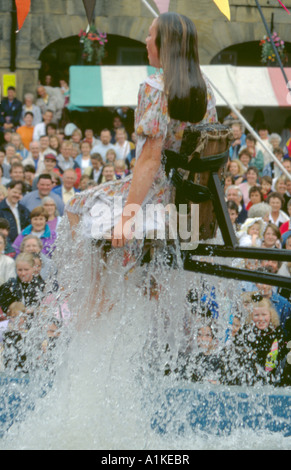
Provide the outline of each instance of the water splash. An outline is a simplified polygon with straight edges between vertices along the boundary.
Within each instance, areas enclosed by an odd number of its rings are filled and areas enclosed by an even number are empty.
[[[181,267],[170,268],[158,250],[155,261],[125,274],[122,255],[117,249],[106,263],[100,255],[100,250],[80,233],[72,241],[65,217],[60,228],[59,243],[54,258],[58,273],[59,292],[51,294],[37,313],[34,329],[31,332],[34,347],[48,315],[63,314],[62,332],[57,345],[52,351],[48,367],[39,367],[39,355],[31,351],[31,372],[12,388],[9,380],[5,386],[8,396],[20,397],[17,419],[6,429],[0,441],[1,449],[290,449],[290,439],[262,430],[262,439],[258,441],[258,430],[242,428],[242,414],[237,413],[238,400],[228,410],[226,415],[234,427],[230,430],[227,426],[223,429],[224,418],[219,415],[219,406],[227,403],[227,394],[218,405],[214,399],[205,403],[218,388],[210,384],[197,385],[178,381],[176,374],[164,375],[165,367],[174,371],[180,352],[185,350],[189,338],[197,338],[196,316],[194,315],[205,296],[210,299],[213,284],[216,288],[216,299],[223,307],[217,321],[218,335],[222,341],[229,322],[229,310],[237,298],[236,283],[203,277],[197,273],[186,273]],[[208,415],[213,420],[211,425],[193,427],[195,416],[191,412],[194,404],[201,408],[204,402]],[[153,275],[158,282],[158,300],[150,298]],[[252,409],[263,409],[257,398],[257,391],[253,391]],[[189,290],[197,294],[194,303],[189,301]],[[234,388],[219,389],[229,395]],[[269,411],[265,406],[262,421]],[[240,401],[242,407],[246,402],[243,396]]]

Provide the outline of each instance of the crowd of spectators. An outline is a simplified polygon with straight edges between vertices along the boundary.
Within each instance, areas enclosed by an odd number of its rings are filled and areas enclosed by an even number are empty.
[[[46,281],[55,274],[51,258],[58,238],[58,227],[64,213],[64,206],[76,193],[105,182],[121,179],[132,172],[135,162],[135,135],[132,131],[134,111],[128,107],[112,110],[112,128],[102,128],[98,136],[92,128],[82,129],[70,120],[68,86],[54,88],[41,85],[37,88],[37,99],[30,93],[25,95],[23,103],[16,99],[16,89],[9,87],[7,96],[0,105],[0,244],[1,248],[0,263],[0,324],[3,367],[12,367],[11,351],[17,351],[17,361],[13,363],[13,370],[25,370],[26,359],[19,349],[21,340],[32,321],[34,310],[43,304]],[[233,137],[229,152],[229,160],[222,183],[228,211],[240,246],[271,248],[291,250],[291,181],[264,148],[269,147],[291,177],[291,129],[282,136],[274,133],[270,134],[266,125],[261,122],[256,131],[266,146],[261,146],[252,135],[245,132],[242,124],[231,115],[223,122],[232,127]],[[249,268],[258,270],[258,284],[244,283],[241,295],[248,294],[254,304],[254,294],[260,294],[251,313],[241,299],[242,308],[230,314],[226,331],[223,368],[218,357],[212,355],[216,343],[213,324],[208,322],[202,325],[197,320],[197,343],[200,349],[199,356],[194,365],[190,355],[182,354],[183,362],[182,374],[193,380],[201,380],[207,375],[209,361],[210,375],[222,370],[219,382],[230,368],[230,342],[239,356],[237,370],[244,364],[249,375],[259,365],[266,374],[254,374],[258,377],[277,377],[279,359],[286,362],[288,342],[291,338],[291,289],[270,288],[260,284],[259,268],[287,277],[291,277],[291,262],[262,262],[258,261]],[[54,340],[58,337],[59,319],[48,317],[46,326]],[[246,341],[250,328],[256,339],[251,343]],[[41,351],[47,350],[48,336],[40,344]],[[199,363],[204,371],[202,378],[197,368]],[[228,383],[241,383],[241,379],[236,378]],[[211,322],[218,314],[211,312]],[[246,365],[242,358],[252,358]],[[284,383],[290,381],[285,373]],[[57,278],[53,288],[58,289]],[[251,353],[243,355],[248,347]],[[263,323],[262,316],[269,318]],[[244,268],[249,265],[246,259]]]

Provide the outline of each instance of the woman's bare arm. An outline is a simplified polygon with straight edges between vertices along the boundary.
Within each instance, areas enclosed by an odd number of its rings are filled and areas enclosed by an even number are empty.
[[[114,228],[112,242],[112,247],[123,247],[127,237],[124,229],[126,222],[132,218],[131,207],[133,208],[140,207],[149,191],[159,168],[161,163],[162,143],[162,138],[147,138],[140,155],[135,165],[131,184],[127,200],[124,208],[122,217],[118,223]]]

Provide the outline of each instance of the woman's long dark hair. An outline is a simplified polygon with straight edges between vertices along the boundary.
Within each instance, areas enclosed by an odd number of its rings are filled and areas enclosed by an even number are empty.
[[[196,29],[192,21],[184,15],[170,12],[160,15],[157,20],[157,32],[156,43],[159,53],[160,62],[163,69],[165,89],[168,99],[168,111],[171,118],[192,123],[196,123],[202,120],[207,110],[207,88],[200,69],[198,50],[198,43]]]

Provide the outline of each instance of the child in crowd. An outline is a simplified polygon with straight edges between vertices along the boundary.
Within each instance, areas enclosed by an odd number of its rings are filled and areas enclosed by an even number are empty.
[[[21,302],[16,301],[11,303],[7,309],[8,326],[3,335],[3,347],[2,358],[3,364],[6,370],[27,373],[28,371],[26,367],[27,353],[26,335],[28,328],[27,317],[25,305]]]
[[[107,149],[106,156],[106,160],[105,164],[106,163],[114,164],[116,160],[116,153],[114,149],[109,149],[108,151]]]
[[[239,242],[239,246],[249,247],[253,246],[254,247],[259,247],[262,245],[262,241],[264,226],[265,224],[261,218],[253,218],[255,219],[248,218],[244,224],[242,225],[240,230],[237,235]]]
[[[38,305],[42,297],[45,285],[44,281],[38,277],[35,277],[35,262],[32,254],[22,253],[16,257],[16,276],[0,286],[0,306],[5,314],[13,301],[21,301],[25,306],[25,307],[33,310],[34,306]]]
[[[237,223],[238,213],[239,215],[238,205],[233,201],[227,201],[226,204],[230,218],[232,224],[234,229],[235,233],[239,230],[239,226]]]
[[[264,202],[264,197],[260,187],[258,186],[252,186],[249,190],[249,202],[246,207],[247,212],[253,205]]]
[[[264,198],[265,201],[270,193],[271,193],[272,189],[272,180],[271,176],[266,175],[261,178],[261,188]]]
[[[214,384],[220,383],[222,379],[223,369],[222,361],[217,351],[217,347],[216,332],[214,324],[210,322],[200,325],[197,334],[196,345],[198,350],[198,354],[194,354],[191,358],[187,366],[187,374],[192,382],[206,382]]]
[[[230,172],[226,172],[223,179],[223,185],[224,193],[226,193],[227,188],[235,184],[235,179],[234,177]],[[225,198],[226,200],[226,197]]]
[[[7,240],[4,234],[0,232],[0,285],[1,285],[9,280],[10,278],[15,276],[15,261],[10,257],[5,254],[5,249],[7,241]]]
[[[14,248],[12,246],[8,239],[9,234],[10,230],[10,225],[8,220],[4,218],[0,218],[0,233],[1,233],[6,237],[6,241],[4,254],[9,256],[9,257],[13,258],[16,256],[16,252]]]
[[[114,162],[115,173],[116,179],[121,179],[128,175],[128,170],[126,164],[124,160],[118,160]]]

